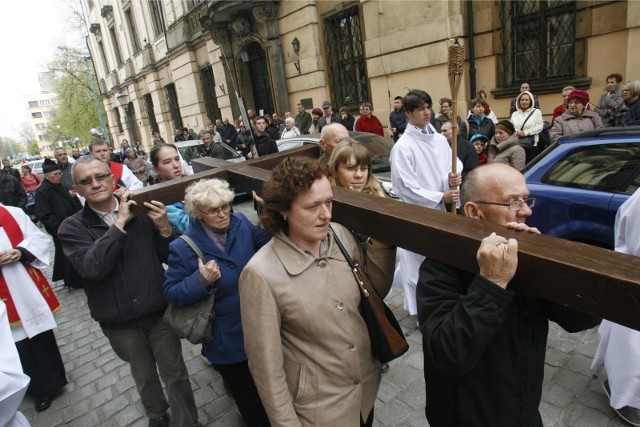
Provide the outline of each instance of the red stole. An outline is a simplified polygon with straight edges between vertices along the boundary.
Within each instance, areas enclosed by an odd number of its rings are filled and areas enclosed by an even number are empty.
[[[44,274],[39,270],[28,264],[22,264],[32,280],[33,285],[37,287],[53,313],[58,311],[60,307],[59,303]],[[23,234],[17,222],[13,217],[4,207],[0,206],[0,224],[5,231],[14,249],[18,244],[24,240]],[[20,319],[8,289],[8,287],[0,268],[0,299],[6,304],[9,321],[11,326],[15,326],[20,323]],[[24,285],[29,287],[29,284]]]
[[[111,171],[111,172],[114,176],[114,185],[113,192],[114,192],[118,189],[118,185],[122,182],[123,169],[123,165],[119,163],[112,161],[109,162],[109,167]]]

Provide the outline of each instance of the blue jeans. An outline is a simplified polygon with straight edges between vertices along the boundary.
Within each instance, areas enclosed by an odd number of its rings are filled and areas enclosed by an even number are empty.
[[[147,416],[151,419],[158,419],[165,415],[167,408],[171,406],[175,425],[182,426],[192,426],[197,425],[198,421],[197,409],[186,366],[183,359],[180,338],[164,320],[160,319],[156,325],[149,329],[130,329],[120,330],[103,328],[103,332],[108,339],[117,356],[130,364],[130,369]],[[163,392],[159,377],[158,372],[166,386],[169,404]]]

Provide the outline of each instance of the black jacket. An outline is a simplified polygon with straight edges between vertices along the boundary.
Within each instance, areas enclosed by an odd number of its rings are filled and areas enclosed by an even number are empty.
[[[300,131],[303,134],[309,134],[309,127],[311,126],[312,120],[310,113],[304,111],[296,115],[294,119],[295,125]]]
[[[318,131],[321,131],[323,127],[327,124],[326,118],[324,115],[319,119],[318,124]],[[341,123],[340,118],[336,113],[335,111],[332,111],[331,118],[331,123]]]
[[[22,209],[26,208],[27,196],[19,180],[12,175],[4,172],[0,174],[0,202],[5,205],[10,206],[18,207]]]
[[[84,287],[92,317],[103,327],[113,329],[140,329],[152,327],[162,316],[166,306],[163,295],[164,270],[161,263],[168,261],[169,243],[176,237],[174,233],[166,239],[162,237],[148,216],[144,214],[136,215],[125,227],[126,235],[115,226],[107,226],[87,204],[81,211],[66,219],[60,227],[58,233],[65,255],[84,280]]]
[[[485,135],[490,141],[495,134],[495,126],[492,120],[485,116],[481,121],[479,125],[471,114],[468,119],[469,130],[468,135],[469,140],[473,135],[480,134]]]
[[[227,123],[220,126],[218,130],[221,137],[225,143],[230,144],[234,143],[237,136],[237,131],[234,125]]]
[[[575,332],[596,326],[598,320],[590,316],[519,291],[505,290],[477,274],[469,273],[428,259],[421,265],[417,287],[417,300],[420,328],[423,335],[424,369],[427,397],[426,415],[431,427],[483,426],[502,427],[543,427],[538,408],[541,398],[549,319],[553,320],[569,332]]]
[[[397,130],[394,134],[394,141],[397,142],[399,136],[405,132],[407,123],[407,117],[403,109],[398,110],[400,111],[394,109],[390,112],[389,121],[390,121],[389,128],[394,128]]]
[[[278,152],[278,148],[275,140],[267,134],[260,135],[254,134],[253,136],[255,144],[256,149],[259,156],[262,156]]]
[[[82,205],[77,197],[72,198],[69,194],[67,189],[61,184],[54,185],[45,178],[37,189],[35,195],[35,201],[34,214],[42,223],[49,234],[55,236],[61,223],[67,218],[82,209]]]

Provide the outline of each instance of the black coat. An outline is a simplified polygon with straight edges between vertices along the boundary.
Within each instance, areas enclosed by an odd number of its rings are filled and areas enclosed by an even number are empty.
[[[593,317],[522,292],[503,289],[479,275],[466,272],[428,259],[421,265],[417,287],[417,300],[420,328],[423,335],[424,366],[427,400],[426,415],[431,427],[481,426],[504,427],[524,426],[531,427],[543,427],[538,407],[541,399],[549,319],[553,320],[569,332],[576,332],[595,326],[599,321]]]
[[[267,134],[259,135],[254,134],[254,140],[256,149],[259,156],[262,156],[278,152],[278,148],[275,140]]]
[[[490,141],[495,134],[495,126],[492,120],[485,116],[479,125],[473,118],[471,115],[468,119],[469,130],[468,135],[469,140],[473,135],[480,134],[485,135]]]
[[[162,317],[166,304],[163,296],[164,270],[161,263],[168,261],[169,243],[176,237],[174,233],[166,239],[162,237],[147,215],[139,214],[125,225],[126,235],[115,226],[107,226],[87,204],[83,209],[63,222],[58,233],[65,255],[84,279],[84,287],[92,317],[100,323],[102,327],[116,329],[139,329],[152,327]]]
[[[0,173],[0,202],[5,205],[17,207],[24,209],[27,203],[27,196],[19,179],[8,173]]]
[[[77,197],[71,197],[68,192],[62,184],[54,185],[45,178],[37,189],[35,195],[35,201],[34,214],[42,223],[49,234],[55,236],[60,225],[65,219],[79,211],[83,207]]]
[[[312,120],[310,113],[304,111],[296,115],[294,119],[295,123],[295,126],[299,129],[302,134],[309,134],[309,127],[311,126]]]

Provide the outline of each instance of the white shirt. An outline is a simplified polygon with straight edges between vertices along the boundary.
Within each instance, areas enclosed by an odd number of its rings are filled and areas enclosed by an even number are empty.
[[[123,170],[121,179],[127,188],[132,191],[143,188],[143,184],[133,173],[126,165],[122,164]]]

